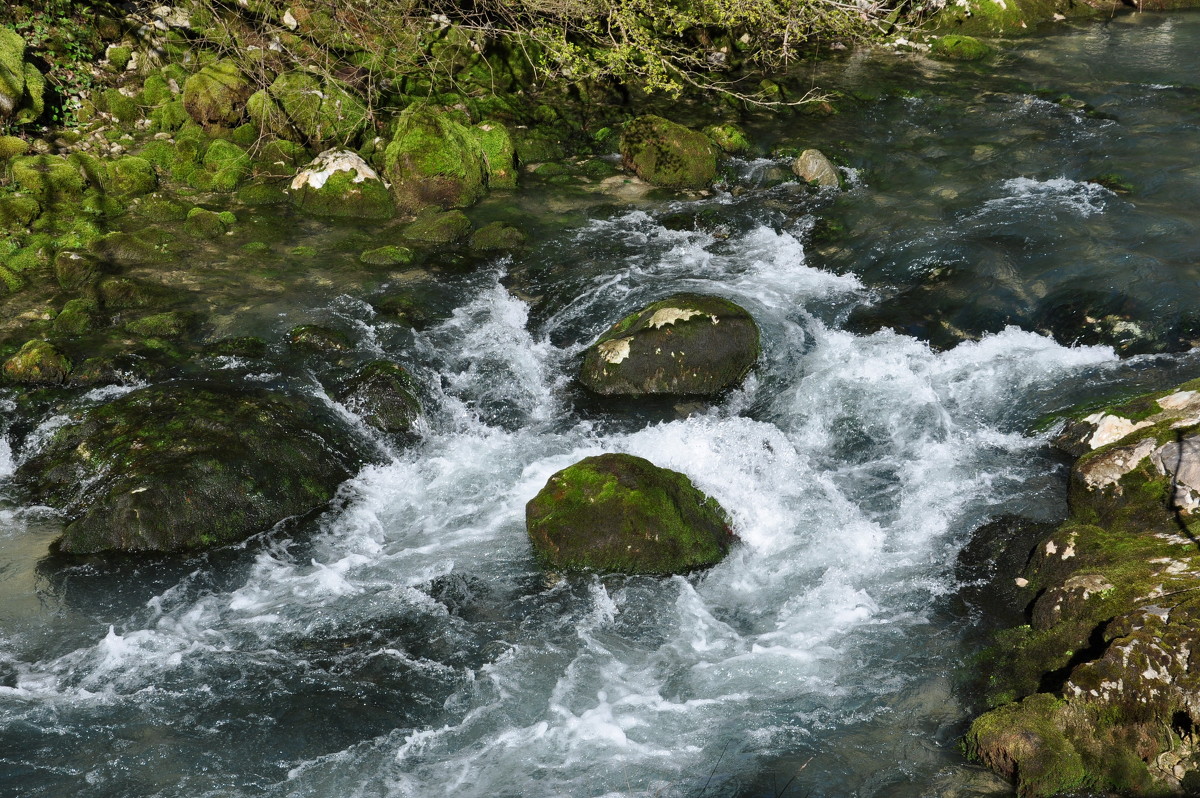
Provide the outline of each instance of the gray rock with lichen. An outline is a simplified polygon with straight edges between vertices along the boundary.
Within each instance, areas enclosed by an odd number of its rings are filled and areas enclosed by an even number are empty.
[[[678,294],[654,303],[620,320],[586,350],[580,373],[580,381],[595,393],[610,396],[712,396],[739,385],[758,358],[760,334],[756,324],[748,312],[734,303],[718,297],[695,294]]]

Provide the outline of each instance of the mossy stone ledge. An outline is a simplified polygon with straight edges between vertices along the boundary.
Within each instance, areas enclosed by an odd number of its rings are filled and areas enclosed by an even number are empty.
[[[1022,573],[1000,575],[1017,582],[1029,623],[1000,633],[984,660],[990,711],[975,720],[966,739],[969,754],[1015,782],[1022,798],[1045,798],[1064,794],[1169,795],[1192,794],[1200,778],[1200,759],[1192,732],[1200,723],[1200,667],[1191,653],[1200,637],[1200,556],[1196,544],[1200,523],[1200,379],[1175,388],[1076,413],[1056,439],[1056,445],[1077,457],[1069,476],[1069,519],[1037,542]]]
[[[712,296],[685,293],[670,296],[623,318],[602,335],[586,350],[579,378],[590,391],[607,396],[715,396],[740,384],[760,355],[760,334],[757,325],[747,311],[729,300]]]
[[[369,458],[366,450],[329,412],[305,399],[272,391],[208,383],[177,382],[139,389],[108,403],[82,411],[75,423],[59,429],[43,449],[20,466],[16,478],[35,499],[63,509],[70,521],[54,548],[67,555],[112,552],[185,552],[240,541],[287,518],[318,509],[332,498],[338,486]]]
[[[714,565],[725,556],[736,540],[721,505],[698,490],[684,474],[657,466],[645,459],[627,454],[612,453],[589,457],[551,476],[544,488],[526,506],[527,529],[535,554],[548,567],[569,571],[588,570],[634,574],[678,574]]]
[[[680,189],[700,189],[708,186],[716,179],[718,151],[716,145],[705,135],[658,116],[644,115],[633,120],[625,126],[620,139],[620,150],[623,164],[640,178],[657,186]]]

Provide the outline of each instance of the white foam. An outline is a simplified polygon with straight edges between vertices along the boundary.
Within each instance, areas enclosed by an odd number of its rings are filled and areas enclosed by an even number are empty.
[[[1063,177],[1041,180],[1024,177],[1018,177],[1003,181],[1001,185],[1002,196],[987,200],[979,211],[980,215],[1008,215],[1016,211],[1031,210],[1046,214],[1058,211],[1064,211],[1078,218],[1084,218],[1105,212],[1108,201],[1117,195],[1098,184],[1073,180]]]
[[[12,476],[16,468],[16,464],[11,446],[8,440],[7,436],[0,435],[0,480],[6,479]]]

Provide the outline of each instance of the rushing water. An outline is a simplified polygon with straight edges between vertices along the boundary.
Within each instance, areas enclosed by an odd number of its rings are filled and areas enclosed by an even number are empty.
[[[225,311],[248,329],[279,336],[304,313],[355,329],[361,356],[390,356],[411,367],[424,386],[427,420],[421,439],[353,478],[333,507],[307,528],[186,560],[66,563],[41,559],[62,523],[55,513],[0,500],[0,795],[40,797],[419,796],[1004,795],[1002,787],[962,761],[954,745],[972,708],[964,668],[979,640],[979,619],[957,600],[956,556],[977,526],[1005,514],[1052,521],[1063,513],[1063,471],[1033,427],[1039,417],[1085,399],[1179,382],[1200,372],[1190,355],[1128,353],[1185,350],[1198,298],[1200,90],[1180,83],[1200,42],[1200,16],[1130,16],[1016,44],[993,65],[956,69],[903,55],[845,60],[820,79],[859,92],[860,106],[831,119],[761,123],[761,139],[819,145],[851,162],[847,192],[814,195],[777,177],[777,161],[743,162],[737,190],[697,200],[614,205],[583,197],[527,195],[569,213],[568,229],[547,229],[531,254],[446,279],[444,319],[418,334],[384,321],[353,291],[314,306],[311,291]],[[628,451],[685,473],[729,510],[742,543],[717,568],[685,578],[547,577],[530,558],[523,507],[556,469],[602,451]],[[746,385],[717,404],[604,409],[571,382],[583,346],[629,310],[678,290],[719,293],[747,307],[763,327],[763,360]],[[320,391],[312,374],[277,357],[269,368],[222,360],[229,374]],[[52,417],[19,442],[0,437],[0,483],[62,418]],[[1124,196],[1085,180],[1118,171],[1136,187]],[[1086,101],[1098,114],[1057,103],[1056,92]],[[843,239],[821,234],[832,220],[849,231]]]

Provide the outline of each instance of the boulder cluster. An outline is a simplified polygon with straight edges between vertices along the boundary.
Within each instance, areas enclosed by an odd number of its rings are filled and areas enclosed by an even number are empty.
[[[1076,458],[1070,474],[1070,519],[1038,539],[1015,584],[1028,624],[1003,632],[987,656],[988,696],[993,709],[975,720],[967,736],[968,751],[988,766],[1014,780],[1022,797],[1080,794],[1195,794],[1200,788],[1200,764],[1192,736],[1200,717],[1200,667],[1191,649],[1200,630],[1200,596],[1196,592],[1200,555],[1196,542],[1200,516],[1200,381],[1082,413],[1068,422],[1055,444]]]

